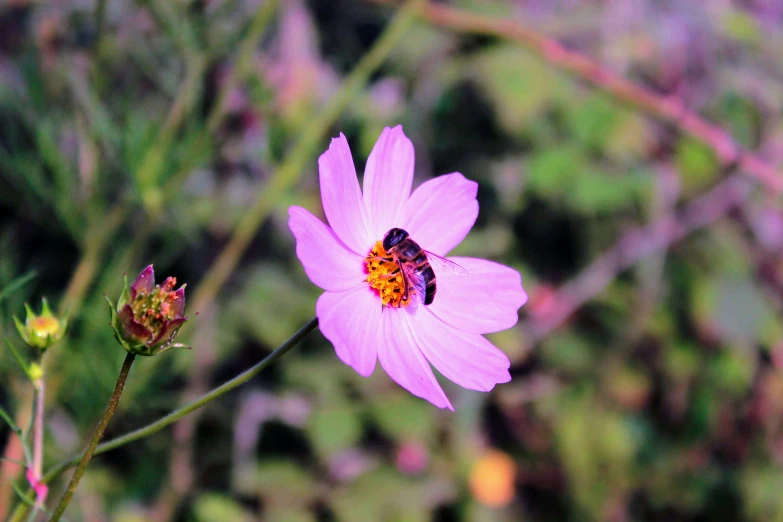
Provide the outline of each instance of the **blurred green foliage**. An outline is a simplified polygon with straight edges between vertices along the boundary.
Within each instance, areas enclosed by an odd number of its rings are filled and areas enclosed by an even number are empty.
[[[364,380],[338,360],[326,339],[316,332],[261,377],[201,410],[191,432],[177,426],[95,459],[73,505],[71,520],[157,521],[410,522],[783,520],[783,330],[780,319],[783,302],[783,216],[779,199],[757,189],[744,204],[665,251],[657,247],[641,264],[611,273],[608,289],[597,291],[562,325],[538,339],[535,326],[562,294],[554,291],[636,227],[678,218],[679,210],[729,176],[711,149],[568,76],[509,42],[416,24],[328,132],[347,134],[359,174],[383,126],[401,123],[417,148],[416,182],[456,170],[479,183],[480,215],[475,229],[454,254],[491,258],[519,269],[531,298],[515,328],[489,337],[512,358],[512,381],[485,395],[443,383],[458,412],[443,412],[399,389],[380,369]],[[243,217],[276,176],[281,160],[388,24],[390,10],[357,0],[279,2],[259,39],[250,31],[266,1],[106,2],[103,11],[85,2],[42,3],[19,0],[0,5],[0,334],[14,341],[11,316],[42,297],[72,310],[72,331],[48,356],[46,465],[77,452],[105,405],[124,353],[112,341],[103,295],[118,296],[123,273],[133,274],[149,263],[195,290]],[[781,161],[781,10],[772,2],[742,3],[608,3],[591,0],[459,2],[453,5],[508,19],[551,35],[651,90],[675,96],[728,131],[740,143]],[[254,364],[312,317],[318,294],[296,260],[285,208],[297,203],[321,215],[315,156],[293,190],[285,190],[217,298],[181,333],[195,349],[137,363],[107,437],[117,436],[156,419],[196,395]],[[514,498],[503,507],[491,507],[469,486],[473,469],[491,447],[515,459]],[[23,423],[30,406],[30,389],[9,351],[0,356],[0,406]],[[19,470],[1,462],[0,519],[13,497],[7,481]],[[2,448],[14,437],[5,424],[0,430]],[[51,485],[55,498],[64,486],[61,479]],[[329,145],[325,134],[315,155]]]

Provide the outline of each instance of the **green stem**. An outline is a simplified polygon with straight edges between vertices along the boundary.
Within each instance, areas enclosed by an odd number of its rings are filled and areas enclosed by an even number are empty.
[[[74,494],[83,475],[109,422],[113,415],[119,402],[129,372],[132,364],[135,358],[135,354],[128,353],[125,359],[116,383],[115,388],[102,418],[99,423],[87,448],[81,458],[66,491],[51,518],[49,522],[56,522],[60,519]]]
[[[318,326],[318,318],[314,318],[284,343],[257,364],[195,400],[173,411],[164,417],[144,427],[111,440],[97,446],[93,455],[99,455],[152,435],[174,423],[186,415],[216,399],[247,382],[256,376],[289,351]],[[45,473],[42,479],[42,483],[49,483],[65,471],[78,463],[81,456],[76,456],[68,460],[61,462]],[[13,514],[9,522],[21,522],[30,507],[20,503]]]

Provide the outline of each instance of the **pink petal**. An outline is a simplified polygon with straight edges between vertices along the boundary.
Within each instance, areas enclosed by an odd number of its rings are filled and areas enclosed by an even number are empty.
[[[467,389],[482,391],[490,391],[496,384],[510,381],[510,375],[508,371],[510,364],[508,357],[491,343],[480,335],[466,333],[444,323],[426,308],[414,316],[406,315],[419,347],[429,361],[448,379]]]
[[[148,293],[155,287],[155,279],[153,265],[149,265],[140,273],[130,286],[130,297],[131,301],[134,301],[138,293]]]
[[[453,407],[435,378],[429,364],[419,348],[412,334],[406,318],[407,312],[399,309],[384,308],[379,329],[377,333],[378,357],[383,368],[392,379],[414,395],[425,399],[441,408],[447,408],[453,411]]]
[[[156,345],[172,341],[182,326],[189,318],[184,318],[175,319],[165,324],[157,336],[147,343],[150,346],[156,346]]]
[[[119,311],[118,316],[123,327],[125,336],[126,338],[131,337],[135,342],[146,343],[152,336],[151,332],[145,327],[135,320],[131,306],[127,304]]]
[[[380,239],[391,228],[400,226],[401,210],[409,198],[414,172],[414,151],[412,143],[404,134],[401,126],[385,128],[375,145],[370,155],[366,166],[363,184],[364,200],[372,226],[370,230],[373,238]]]
[[[363,268],[363,258],[347,248],[330,228],[302,207],[292,206],[289,210],[289,226],[296,239],[297,244],[296,248],[297,256],[301,262],[307,275],[313,283],[325,290],[332,291],[346,290],[355,286],[366,278]]]
[[[404,206],[401,227],[408,231],[413,239],[425,249],[442,256],[461,242],[471,229],[478,215],[478,203],[476,199],[478,184],[466,179],[461,173],[452,173],[429,180],[418,187]]]
[[[527,295],[522,287],[520,274],[512,268],[483,259],[456,257],[447,258],[461,266],[469,272],[468,276],[461,277],[448,274],[435,262],[431,263],[436,275],[436,292],[434,300],[427,308],[444,322],[466,332],[477,334],[496,332],[510,328],[518,322],[518,310],[527,300]]]
[[[381,303],[377,296],[368,285],[358,285],[352,289],[341,292],[326,292],[319,297],[316,307],[316,313],[319,320],[319,327],[324,336],[332,343],[339,358],[363,377],[369,377],[374,371],[377,355],[377,337],[381,319]]]
[[[183,317],[184,313],[185,305],[185,290],[186,286],[184,283],[174,294],[176,298],[173,301],[172,307],[174,314],[174,318],[179,318]]]
[[[345,137],[341,132],[340,137],[332,139],[329,149],[319,157],[319,172],[321,196],[325,214],[331,227],[344,244],[356,253],[363,256],[367,254],[376,240],[370,233],[369,222],[354,166],[349,146]]]

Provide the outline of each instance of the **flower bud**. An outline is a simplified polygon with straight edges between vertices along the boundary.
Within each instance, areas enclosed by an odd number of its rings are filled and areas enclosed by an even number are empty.
[[[175,291],[176,279],[170,276],[161,285],[155,285],[153,265],[149,265],[139,275],[130,286],[125,276],[123,290],[116,307],[108,300],[111,313],[111,325],[118,341],[126,351],[139,355],[148,356],[155,355],[172,348],[190,348],[184,345],[173,342],[181,327],[189,318],[184,316],[185,298],[184,292],[186,284]]]
[[[47,300],[43,297],[42,302],[42,310],[40,315],[35,314],[29,305],[25,304],[26,314],[24,325],[18,318],[14,316],[16,327],[20,335],[29,346],[45,351],[49,347],[61,340],[65,333],[67,328],[67,318],[59,319],[52,314]]]
[[[30,380],[35,383],[41,380],[44,374],[42,366],[34,362],[30,364],[28,373]]]

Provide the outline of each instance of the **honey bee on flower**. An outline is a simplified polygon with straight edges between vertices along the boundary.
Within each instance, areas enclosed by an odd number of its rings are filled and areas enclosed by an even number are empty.
[[[518,271],[484,259],[444,257],[467,236],[478,215],[477,184],[458,173],[439,176],[424,183],[411,193],[414,167],[414,148],[400,126],[384,130],[368,159],[361,190],[347,141],[341,133],[318,160],[322,202],[329,227],[302,207],[291,207],[289,225],[296,239],[298,257],[311,281],[325,291],[317,301],[316,311],[322,333],[334,346],[338,357],[364,377],[372,374],[377,360],[392,379],[412,393],[442,408],[454,409],[430,369],[430,363],[450,380],[467,389],[486,391],[510,379],[508,357],[481,335],[511,328],[518,320],[517,309],[527,301]]]
[[[455,263],[423,249],[411,238],[407,231],[399,228],[393,228],[384,235],[384,239],[376,244],[367,259],[368,281],[371,287],[378,290],[383,304],[396,307],[405,306],[412,306],[411,311],[418,310],[418,302],[427,305],[432,304],[437,290],[436,277],[430,261],[437,262],[444,270],[455,275],[468,276],[467,270]]]

